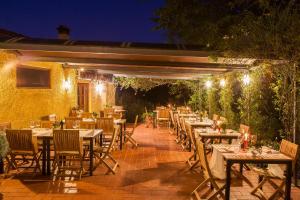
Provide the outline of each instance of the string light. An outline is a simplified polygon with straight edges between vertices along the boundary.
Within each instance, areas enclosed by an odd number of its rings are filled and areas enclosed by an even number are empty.
[[[243,81],[244,85],[249,85],[251,80],[249,75],[247,74],[246,73],[243,77]]]
[[[209,80],[207,80],[205,84],[206,88],[209,88],[207,89],[211,88],[212,84],[213,83]]]
[[[221,87],[225,87],[226,86],[226,82],[225,79],[221,79],[220,81],[220,85]]]

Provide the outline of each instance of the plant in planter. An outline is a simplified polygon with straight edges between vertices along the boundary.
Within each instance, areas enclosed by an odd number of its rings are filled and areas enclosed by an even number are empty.
[[[97,118],[98,115],[97,112],[93,112],[92,115],[94,118]]]
[[[4,158],[8,152],[9,150],[9,145],[8,143],[5,135],[3,131],[2,133],[0,130],[0,157]]]
[[[154,113],[152,112],[146,112],[142,114],[142,117],[145,123],[147,128],[152,124],[153,124],[153,119]]]

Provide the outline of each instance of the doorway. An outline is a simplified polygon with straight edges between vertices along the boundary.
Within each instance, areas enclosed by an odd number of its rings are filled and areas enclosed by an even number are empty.
[[[80,109],[86,112],[89,112],[89,83],[78,83],[78,105],[79,109]]]

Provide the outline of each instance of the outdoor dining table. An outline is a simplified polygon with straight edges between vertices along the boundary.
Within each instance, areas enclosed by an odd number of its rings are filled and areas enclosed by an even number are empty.
[[[225,129],[227,130],[223,133],[220,133],[218,130],[198,128],[199,129],[194,129],[195,133],[199,136],[201,137],[202,142],[204,142],[209,139],[213,140],[215,139],[219,139],[220,144],[224,138],[225,139],[229,141],[228,142],[230,145],[232,141],[232,139],[237,139],[242,135],[238,132],[230,129]]]
[[[50,158],[50,142],[53,138],[53,129],[45,128],[34,128],[33,130],[32,128],[33,136],[34,136],[43,141],[42,158],[42,174],[45,175],[50,175],[51,173]],[[94,129],[96,130],[90,129],[80,129],[79,132],[81,138],[82,136],[83,140],[88,140],[89,142],[89,156],[90,154],[89,173],[91,177],[93,174],[93,164],[94,166],[93,159],[93,153],[94,155],[93,148],[94,140],[96,137],[100,137],[102,135],[103,131],[102,129]]]
[[[264,152],[258,155],[254,156],[251,152],[247,151],[240,150],[240,146],[227,144],[217,144],[213,146],[213,153],[212,157],[210,161],[210,167],[212,172],[216,177],[220,178],[224,178],[224,174],[221,173],[226,173],[225,199],[229,200],[230,198],[231,172],[231,166],[236,163],[241,165],[249,163],[256,164],[284,164],[287,166],[285,175],[286,175],[285,199],[290,200],[291,187],[292,169],[292,159],[289,157],[277,151],[273,150],[268,153]],[[242,173],[242,167],[240,167],[240,173]],[[226,161],[226,171],[224,165]]]
[[[213,124],[213,120],[207,119],[206,119],[202,121],[198,120],[193,120],[195,119],[191,120],[187,119],[185,121],[188,126],[191,126],[192,130],[196,128],[203,127],[203,128],[207,127],[211,127]]]
[[[181,117],[187,118],[186,117],[188,118],[191,117],[197,117],[197,114],[193,113],[179,113],[178,116]]]

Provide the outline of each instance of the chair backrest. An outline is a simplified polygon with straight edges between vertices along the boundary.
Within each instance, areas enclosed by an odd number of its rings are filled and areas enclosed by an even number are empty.
[[[106,151],[105,151],[104,155],[101,156],[105,158],[113,149],[113,147],[115,143],[116,139],[119,134],[120,128],[120,126],[116,125],[114,125],[112,135],[112,137]]]
[[[240,124],[240,127],[239,132],[243,134],[246,133],[250,133],[249,130],[250,132],[250,127],[246,125],[242,124]]]
[[[82,118],[74,117],[66,117],[65,120],[65,125],[66,129],[73,129],[73,125],[75,121],[82,121]]]
[[[11,129],[11,122],[0,122],[0,131],[4,131],[8,129]]]
[[[191,141],[195,148],[196,146],[196,139],[194,131],[193,131],[191,126],[186,124],[185,122],[185,128],[186,126],[187,135],[188,133],[191,139]]]
[[[203,142],[200,141],[202,140],[196,140],[196,145],[197,151],[199,158],[200,165],[202,169],[204,177],[205,178],[212,178],[213,180],[213,176],[210,170],[206,154],[205,150],[205,146]]]
[[[186,128],[185,121],[184,117],[180,117],[179,119],[181,127],[181,129],[185,132],[186,132]]]
[[[70,130],[64,129],[66,130],[53,130],[53,139],[54,149],[56,153],[66,152],[64,153],[73,152],[77,152],[81,154],[82,152],[82,144],[80,141],[80,139],[79,130]]]
[[[96,125],[96,122],[90,121],[80,121],[80,128],[83,129],[95,129]]]
[[[174,114],[173,110],[170,110],[169,113],[171,120],[171,124],[172,122],[173,126],[176,126],[174,118]]]
[[[282,139],[280,147],[280,152],[283,153],[288,156],[294,159],[295,158],[296,158],[298,151],[298,145],[289,141],[288,141],[284,139]]]
[[[297,161],[299,150],[298,149],[298,145],[289,141],[283,139],[281,142],[280,148],[280,152],[286,155],[287,156],[289,156],[293,161],[293,169],[294,169],[296,161]]]
[[[42,120],[41,122],[40,120],[40,127],[43,128],[53,128],[53,121],[46,121]]]
[[[114,130],[114,122],[113,118],[97,118],[96,124],[96,128],[98,129],[102,129],[105,135],[106,134],[112,134]]]
[[[180,122],[179,114],[175,114],[174,117],[175,121],[177,125],[177,127],[181,132],[182,128]]]
[[[33,142],[32,130],[19,130],[7,129],[6,132],[7,141],[8,141],[11,151],[33,151],[37,152],[37,144]]]
[[[215,121],[219,120],[220,116],[216,114],[213,114],[213,120]]]
[[[158,109],[158,112],[157,117],[160,118],[169,118],[169,109]]]

